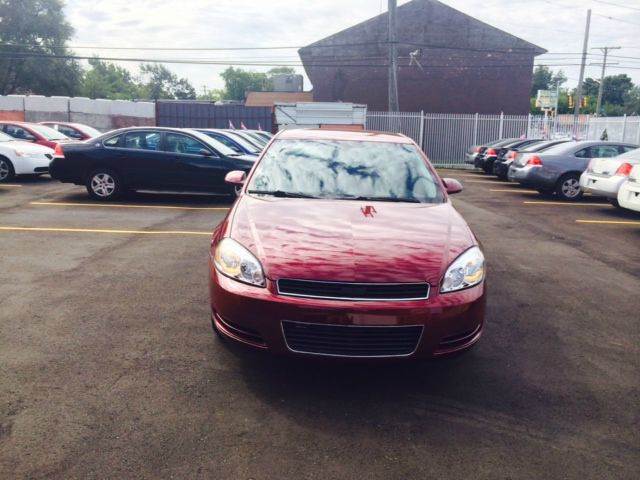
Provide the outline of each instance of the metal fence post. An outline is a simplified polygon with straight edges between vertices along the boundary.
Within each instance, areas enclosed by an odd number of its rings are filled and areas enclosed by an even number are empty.
[[[477,145],[478,124],[479,117],[479,113],[475,113],[474,118],[474,122],[473,141],[473,145]]]
[[[624,114],[623,116],[622,135],[621,141],[623,142],[625,141],[625,137],[627,124],[627,114]]]
[[[526,137],[529,138],[531,137],[531,125],[532,117],[531,113],[529,113],[527,119]]]
[[[636,119],[636,144],[640,144],[640,116],[637,116]]]
[[[500,115],[499,132],[499,139],[502,139],[503,137],[503,132],[504,118],[504,114],[502,111]]]
[[[425,121],[424,112],[423,109],[420,113],[420,117],[419,138],[419,145],[421,149],[424,149],[424,143],[423,145],[424,137],[424,127]]]

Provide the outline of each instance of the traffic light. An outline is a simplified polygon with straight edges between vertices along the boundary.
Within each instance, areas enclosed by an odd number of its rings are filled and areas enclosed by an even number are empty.
[[[574,108],[574,100],[573,95],[569,95],[568,98],[568,107],[570,108]]]
[[[588,106],[588,102],[589,98],[588,96],[584,96],[581,100],[581,106],[582,108],[586,108]]]

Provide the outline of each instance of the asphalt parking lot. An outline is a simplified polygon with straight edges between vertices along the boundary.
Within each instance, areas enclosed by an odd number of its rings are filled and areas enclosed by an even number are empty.
[[[640,331],[638,326],[640,281],[640,215],[618,211],[602,200],[586,196],[578,203],[568,205],[470,171],[441,173],[461,180],[466,189],[453,200],[483,244],[490,270],[486,334],[469,354],[432,362],[377,365],[295,362],[225,345],[212,334],[209,318],[206,260],[212,227],[223,217],[227,204],[212,197],[138,194],[113,204],[95,204],[82,188],[42,179],[26,179],[0,189],[0,478],[216,478],[251,479],[293,478],[396,479],[419,478],[636,478],[640,469]]]

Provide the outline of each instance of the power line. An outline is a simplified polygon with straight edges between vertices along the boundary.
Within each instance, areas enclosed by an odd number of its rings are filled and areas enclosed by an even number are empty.
[[[276,66],[319,67],[344,67],[387,68],[389,64],[335,62],[321,63],[310,62],[306,64],[290,62],[251,62],[208,59],[197,60],[193,59],[171,58],[117,57],[102,57],[71,55],[62,55],[25,52],[8,54],[0,52],[0,59],[11,60],[24,60],[30,58],[81,60],[89,60],[97,58],[104,61],[125,62],[148,63],[186,64],[201,65],[242,66],[263,66],[272,67]],[[422,65],[427,68],[464,69],[485,68],[494,69],[498,68],[531,67],[532,63],[513,63],[509,64],[460,64],[456,65],[442,64]],[[580,65],[580,63],[535,63],[534,66],[563,67]],[[640,69],[640,67],[621,66],[618,68]],[[399,67],[407,67],[410,65],[406,64]],[[409,57],[401,57],[407,59]]]
[[[640,23],[633,22],[606,15],[595,13],[597,16],[611,20],[620,22],[633,25],[640,26]]]
[[[594,2],[613,6],[623,8],[627,8],[633,10],[640,11],[640,8],[628,6],[626,5],[622,5],[615,3],[602,0],[593,0]]]

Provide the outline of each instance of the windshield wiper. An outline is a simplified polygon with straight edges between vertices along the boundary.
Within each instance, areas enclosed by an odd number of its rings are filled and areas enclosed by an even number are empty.
[[[258,190],[252,189],[254,190],[248,190],[247,193],[252,194],[256,194],[269,195],[277,197],[288,198],[320,198],[314,196],[302,193],[292,192],[288,192],[280,190]]]
[[[370,201],[393,202],[419,203],[423,203],[421,201],[415,198],[401,197],[387,197],[365,196],[354,196],[352,197],[338,197],[338,199],[353,200]]]

